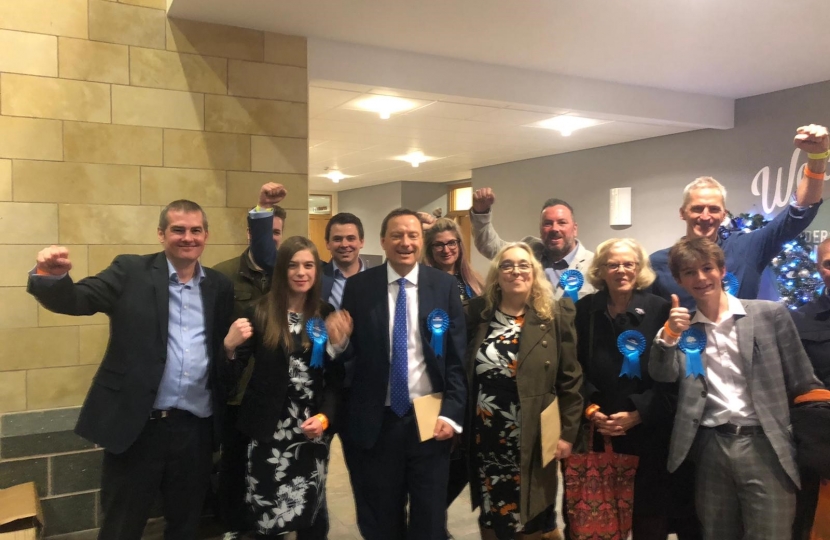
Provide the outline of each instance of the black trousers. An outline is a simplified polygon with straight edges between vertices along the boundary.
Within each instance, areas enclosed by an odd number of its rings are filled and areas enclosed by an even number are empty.
[[[212,460],[212,418],[201,419],[185,411],[172,410],[166,419],[148,420],[138,439],[122,454],[104,453],[101,492],[101,502],[104,516],[98,540],[140,540],[152,506],[160,491],[162,495],[164,516],[166,521],[164,540],[187,540],[196,539],[205,496],[208,490]]]
[[[226,531],[242,532],[246,530],[246,507],[245,503],[246,487],[247,450],[249,438],[236,428],[239,410],[239,406],[227,405],[221,443],[221,455],[219,469],[218,498],[221,522]]]
[[[818,504],[821,482],[821,478],[817,472],[809,469],[800,468],[801,482],[801,489],[796,492],[796,513],[793,525],[793,533],[792,540],[809,540],[810,535],[813,525]]]
[[[416,420],[413,414],[399,418],[387,408],[380,436],[374,447],[368,450],[356,446],[347,435],[343,437],[344,452],[347,457],[355,500],[358,526],[365,540],[433,540],[445,538],[447,488],[451,440],[420,442]],[[405,520],[407,499],[409,503],[409,520]]]

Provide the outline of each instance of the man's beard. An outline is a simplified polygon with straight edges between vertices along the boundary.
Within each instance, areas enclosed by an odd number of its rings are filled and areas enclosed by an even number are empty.
[[[548,258],[555,262],[562,259],[570,253],[574,247],[575,243],[575,240],[573,240],[569,243],[565,242],[562,248],[550,247],[546,241],[545,246],[545,253],[547,254]]]

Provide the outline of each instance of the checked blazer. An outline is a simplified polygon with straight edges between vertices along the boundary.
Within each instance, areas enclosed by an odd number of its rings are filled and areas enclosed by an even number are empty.
[[[746,315],[737,317],[735,324],[749,392],[759,421],[783,468],[796,485],[800,487],[800,483],[789,411],[795,397],[812,389],[822,387],[802,346],[791,316],[783,305],[771,301],[741,299]],[[677,411],[670,446],[668,469],[673,472],[680,466],[690,451],[703,415],[708,393],[706,377],[686,377],[686,355],[675,346],[668,346],[657,336],[650,354],[649,373],[654,380],[665,382],[680,382]],[[706,354],[701,354],[705,373],[709,359]],[[692,325],[705,332],[702,322]]]

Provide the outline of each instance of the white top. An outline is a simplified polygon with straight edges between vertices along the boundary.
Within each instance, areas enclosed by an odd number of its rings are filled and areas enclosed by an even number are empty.
[[[717,322],[710,321],[699,309],[690,323],[703,323],[707,338],[703,361],[705,367],[708,392],[701,424],[706,427],[715,427],[722,424],[729,423],[743,426],[756,425],[760,423],[753,404],[745,374],[746,367],[740,350],[735,321],[738,317],[745,316],[746,312],[740,300],[728,294],[728,309],[722,314]]]

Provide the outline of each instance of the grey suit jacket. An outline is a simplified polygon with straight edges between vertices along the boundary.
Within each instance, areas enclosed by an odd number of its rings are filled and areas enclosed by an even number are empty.
[[[487,214],[477,214],[471,211],[470,216],[475,246],[481,255],[491,260],[495,257],[500,249],[508,243],[500,237],[491,223],[492,210]],[[580,271],[586,278],[578,294],[580,298],[597,291],[587,280],[587,273],[593,261],[594,253],[586,249],[580,241],[576,253],[570,267]],[[544,245],[539,237],[527,236],[520,241],[528,244],[533,251],[536,259],[541,263],[544,252]],[[553,283],[554,297],[558,300],[564,293],[564,289],[557,283]]]
[[[783,305],[765,300],[741,300],[747,315],[737,318],[736,325],[740,352],[743,359],[750,393],[759,421],[783,468],[796,485],[800,487],[798,468],[795,461],[795,450],[789,411],[795,397],[812,389],[822,387],[802,346],[797,331],[787,310]],[[676,416],[670,446],[668,469],[673,472],[679,467],[690,451],[703,415],[708,389],[707,381],[702,377],[686,377],[686,356],[676,346],[668,346],[657,337],[650,353],[649,372],[653,379],[664,382],[679,381],[680,387]],[[702,357],[705,371],[707,360],[705,353]],[[705,331],[702,323],[695,323],[701,331]]]

